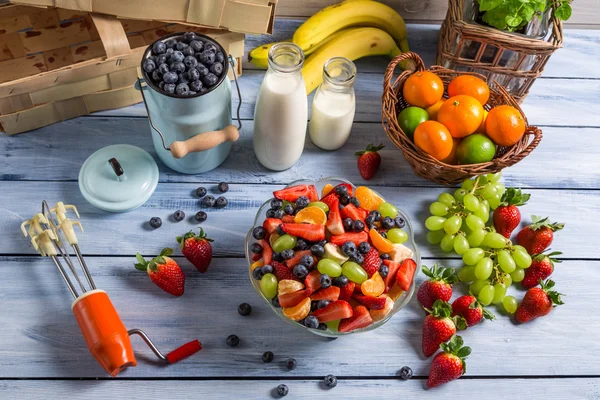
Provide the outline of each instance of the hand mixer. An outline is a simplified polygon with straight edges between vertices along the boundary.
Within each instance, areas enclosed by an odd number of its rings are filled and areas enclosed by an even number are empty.
[[[67,211],[72,210],[79,219],[79,214],[75,206],[58,202],[54,208],[50,208],[45,200],[42,203],[42,211],[20,226],[25,237],[30,236],[32,245],[43,256],[50,257],[59,271],[74,299],[72,309],[90,351],[103,368],[113,377],[129,366],[137,366],[129,335],[139,335],[158,358],[167,363],[172,364],[201,350],[201,344],[197,339],[187,343],[164,356],[141,329],[132,329],[127,331],[117,312],[105,291],[97,289],[80,250],[74,227],[78,226],[83,231],[80,221],[73,221],[67,217]],[[89,290],[79,276],[76,265],[71,258],[66,243],[70,245],[85,277]],[[69,275],[69,271],[77,284],[76,286]]]

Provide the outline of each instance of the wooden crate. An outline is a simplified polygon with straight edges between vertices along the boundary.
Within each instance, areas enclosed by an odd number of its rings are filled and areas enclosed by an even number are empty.
[[[78,12],[57,8],[45,8],[5,5],[0,7],[0,130],[13,134],[23,132],[64,120],[102,110],[121,107],[137,103],[143,99],[132,85],[140,74],[139,67],[144,49],[156,39],[172,32],[193,31],[206,34],[220,43],[228,53],[237,59],[237,73],[241,74],[241,60],[244,49],[244,34],[226,31],[164,22],[120,19],[112,16]]]

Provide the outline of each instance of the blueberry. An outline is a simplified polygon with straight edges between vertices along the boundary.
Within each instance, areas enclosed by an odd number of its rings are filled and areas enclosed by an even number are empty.
[[[308,328],[315,329],[318,327],[319,323],[319,321],[317,317],[310,315],[304,319],[304,325]]]
[[[307,268],[303,265],[299,265],[301,264],[297,265],[296,265],[293,270],[293,275],[299,279],[304,280],[308,274],[309,272]]]
[[[225,60],[225,58],[222,52],[217,52],[215,56],[215,61],[219,63],[223,64]]]
[[[381,213],[379,211],[375,210],[372,211],[368,214],[371,215],[372,215],[374,220],[375,221],[379,221],[381,218]]]
[[[339,198],[340,204],[346,206],[344,205],[348,205],[350,201],[350,197],[347,195],[341,195]]]
[[[165,82],[161,80],[158,85],[161,90],[165,90],[164,89]]]
[[[397,216],[394,221],[396,226],[399,228],[404,228],[404,227],[406,223],[403,217]]]
[[[169,72],[170,70],[168,64],[164,63],[163,63],[158,66],[158,71],[163,75]]]
[[[179,210],[178,210],[173,214],[174,220],[178,222],[183,220],[185,218],[185,214],[183,211]]]
[[[266,229],[261,226],[257,226],[259,227],[255,227],[252,232],[252,236],[257,240],[261,240],[265,238],[267,233]]]
[[[378,232],[383,238],[387,238],[387,233],[385,231],[381,230],[378,231]]]
[[[353,223],[354,221],[350,218],[346,218],[343,220],[343,224],[345,231],[351,231],[353,228]]]
[[[358,220],[355,220],[353,224],[353,230],[356,232],[361,232],[365,229],[365,225],[362,221]]]
[[[165,42],[164,42],[167,49],[172,49],[176,46],[177,42],[175,39],[170,39]]]
[[[171,48],[167,47],[165,54],[167,57],[167,59],[170,58],[170,57],[174,52],[175,51],[174,48]]]
[[[337,383],[337,378],[333,375],[327,375],[324,379],[324,383],[326,387],[331,388],[332,388],[336,387]]]
[[[154,43],[152,47],[152,53],[155,55],[157,55],[165,53],[167,47],[164,42],[160,41],[158,41]]]
[[[300,196],[296,201],[296,209],[299,210],[304,208],[307,207],[310,202],[307,196]]]
[[[197,39],[197,35],[193,32],[185,32],[182,36],[181,40],[187,43],[189,43]]]
[[[262,357],[262,361],[265,363],[269,363],[273,361],[274,357],[274,356],[273,352],[269,351],[268,351],[264,353],[263,353]]]
[[[286,368],[289,370],[293,370],[296,368],[297,364],[296,360],[294,358],[290,358],[286,360]]]
[[[201,222],[203,222],[207,220],[207,213],[203,211],[198,211],[195,216],[196,221]]]
[[[214,207],[216,202],[215,198],[213,196],[209,195],[207,196],[205,196],[202,201],[203,205],[207,207]]]
[[[395,227],[395,223],[393,219],[390,217],[384,217],[381,222],[383,228],[387,229],[391,229]]]
[[[229,185],[225,182],[221,182],[218,184],[218,188],[219,192],[224,193],[228,192],[229,188]]]
[[[238,346],[240,341],[238,336],[236,335],[229,335],[226,340],[227,345],[231,347],[234,347]]]
[[[223,72],[223,65],[220,63],[216,62],[210,67],[210,71],[214,73],[215,75],[220,76]]]
[[[333,286],[336,286],[341,288],[345,287],[348,283],[348,281],[349,281],[347,277],[343,275],[340,275],[333,280]]]
[[[380,258],[383,260],[389,260],[390,258],[389,254],[385,253],[384,253],[380,255]]]
[[[363,254],[367,254],[370,251],[371,247],[369,243],[367,242],[361,242],[358,247],[358,251]]]
[[[257,254],[261,254],[263,251],[263,247],[258,243],[253,243],[250,248],[252,253]]]
[[[192,56],[189,55],[185,57],[183,61],[184,65],[189,69],[196,69],[194,68],[198,65],[198,61]]]
[[[324,323],[319,323],[318,327],[316,328],[319,330],[325,331],[329,329],[328,328],[326,324]]]
[[[204,47],[204,50],[207,51],[214,53],[216,53],[218,49],[214,44],[210,43],[206,43]]]
[[[222,196],[221,196],[217,198],[216,203],[216,207],[219,208],[223,208],[227,206],[228,202],[226,198]]]
[[[352,196],[351,198],[350,196],[350,200],[349,198],[351,204],[352,204],[356,207],[360,207],[360,202],[356,197]]]
[[[278,395],[282,397],[286,396],[289,392],[287,385],[283,384],[281,384],[277,386],[276,390]]]
[[[290,204],[286,204],[283,209],[285,213],[285,214],[289,215],[293,215],[294,213],[294,209],[292,205]]]
[[[153,61],[156,63],[157,58],[156,57],[155,55],[151,55],[146,58]]]
[[[295,248],[297,250],[307,250],[308,248],[308,243],[303,239],[298,237]]]
[[[329,305],[330,303],[330,301],[326,300],[321,300],[317,302],[317,309],[320,309],[325,307]]]
[[[322,274],[320,278],[320,282],[321,288],[325,289],[331,286],[332,282],[331,278],[326,274]]]
[[[189,85],[190,89],[196,92],[200,91],[203,87],[203,85],[201,81],[199,80],[193,80]],[[196,71],[197,74],[197,70],[193,69],[195,70],[192,70],[188,71],[188,75],[192,75],[192,71]]]
[[[340,185],[335,188],[335,193],[339,196],[343,195],[347,195],[348,193],[348,189],[347,187],[343,185]]]
[[[286,249],[281,252],[281,255],[284,260],[288,260],[294,257],[294,250],[290,249]]]
[[[413,374],[413,372],[411,368],[407,366],[405,366],[400,369],[399,374],[400,378],[404,380],[407,380],[411,378]]]
[[[375,221],[375,217],[373,215],[369,215],[365,218],[365,222],[369,228],[369,229],[373,226]]]
[[[320,244],[316,244],[311,246],[310,250],[313,255],[317,257],[321,257],[323,256],[325,251],[323,246],[319,245]]]
[[[278,209],[280,210],[275,210],[275,218],[280,219],[282,219],[284,215],[284,213],[282,209]]]
[[[158,217],[152,217],[149,222],[150,226],[155,229],[160,228],[162,225],[162,220]]]
[[[204,76],[203,76],[202,80],[204,84],[208,87],[214,86],[217,82],[218,81],[218,77],[212,73],[209,72],[209,73]]]
[[[180,61],[174,61],[173,63],[172,61],[169,67],[171,71],[177,74],[183,73],[185,70],[185,65]],[[175,83],[173,82],[168,82],[171,83]]]
[[[183,96],[185,96],[189,94],[189,87],[187,83],[181,83],[177,85],[176,90],[176,94]]]
[[[208,75],[209,71],[209,69],[205,66],[203,64],[199,63],[196,67],[196,69],[199,73],[201,78],[202,77]]]
[[[271,304],[276,308],[281,308],[281,306],[279,302],[278,296],[276,296],[272,299],[271,300]]]
[[[301,259],[300,264],[301,264],[308,267],[312,266],[314,262],[315,261],[313,256],[309,254],[305,254]]]
[[[261,280],[264,275],[262,268],[255,268],[252,273],[254,279],[259,280]]]
[[[170,72],[166,72],[163,76],[163,80],[164,80],[166,84],[174,84],[178,79],[178,75],[176,72],[168,71]]]
[[[167,57],[167,55],[166,54],[162,54],[158,56],[157,55],[155,63],[159,66],[162,64],[166,63]]]
[[[195,53],[196,52],[201,52],[203,48],[204,45],[202,41],[197,40],[193,40],[189,42],[189,47],[193,49]]]
[[[379,273],[382,278],[386,278],[387,277],[389,273],[389,269],[387,265],[381,264],[379,269]]]
[[[162,76],[163,74],[157,69],[156,69],[152,71],[152,79],[157,82],[162,80]]]
[[[205,187],[198,187],[195,192],[197,196],[201,198],[205,196],[207,193],[207,191]]]
[[[170,56],[170,61],[173,62],[181,62],[183,61],[185,57],[183,53],[181,51],[175,50]]]
[[[195,61],[196,59],[195,60],[194,54],[194,50],[190,47],[188,46],[182,50],[182,53],[187,57],[185,58],[190,57],[194,58]]]
[[[183,84],[181,83],[187,84],[191,83],[190,82],[187,72],[182,72],[184,73],[180,73],[178,77],[178,84]],[[188,84],[188,89],[189,89],[189,85]]]
[[[275,211],[276,210],[270,209],[266,211],[266,218],[275,218]]]
[[[342,253],[348,256],[350,256],[356,253],[357,249],[355,244],[351,241],[348,241],[344,243],[341,248]]]
[[[238,313],[242,316],[247,316],[251,314],[252,308],[250,304],[246,303],[241,303],[238,307]]]
[[[282,208],[283,206],[283,201],[279,199],[272,199],[270,203],[272,209],[277,210]]]
[[[199,61],[203,64],[209,66],[213,64],[215,60],[215,53],[212,52],[208,50],[207,51],[205,46],[205,50],[200,53]]]
[[[362,264],[364,261],[364,256],[361,254],[357,252],[350,256],[350,260],[355,262],[359,264]]]
[[[182,51],[184,49],[188,47],[188,44],[184,42],[177,42],[176,47],[176,48],[178,51]]]
[[[155,68],[156,70],[156,62],[151,59],[145,59],[143,63],[142,64],[143,69],[148,73],[151,73]]]
[[[263,274],[272,273],[273,273],[273,268],[272,266],[267,264],[262,267],[261,267]]]
[[[175,93],[175,91],[176,85],[173,83],[165,83],[163,89],[166,93]]]

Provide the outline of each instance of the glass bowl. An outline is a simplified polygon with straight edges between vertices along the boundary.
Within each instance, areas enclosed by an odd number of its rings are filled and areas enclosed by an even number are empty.
[[[395,204],[398,209],[399,214],[406,222],[404,229],[408,235],[408,240],[403,244],[413,252],[413,258],[416,262],[417,266],[410,288],[406,291],[396,300],[393,308],[384,318],[364,328],[355,330],[350,332],[337,332],[339,331],[312,329],[307,327],[296,321],[291,320],[282,313],[282,309],[273,306],[270,300],[263,295],[260,288],[260,281],[256,280],[252,277],[252,272],[251,268],[253,254],[250,249],[251,245],[258,241],[252,237],[252,230],[257,226],[262,226],[265,216],[266,211],[270,208],[271,197],[261,206],[256,215],[253,226],[250,229],[246,237],[246,245],[245,252],[248,265],[249,278],[254,288],[259,295],[273,311],[277,315],[286,322],[299,328],[324,337],[335,338],[352,334],[365,332],[374,330],[383,325],[399,311],[407,305],[414,293],[416,276],[419,272],[421,262],[420,253],[415,243],[412,223],[406,213],[399,207]],[[356,187],[350,182],[341,178],[331,177],[327,177],[318,181],[304,180],[299,180],[292,182],[285,187],[289,187],[302,184],[314,184],[319,194],[322,189],[327,183],[336,186],[342,183],[348,183],[355,189]],[[382,199],[384,197],[376,192]]]

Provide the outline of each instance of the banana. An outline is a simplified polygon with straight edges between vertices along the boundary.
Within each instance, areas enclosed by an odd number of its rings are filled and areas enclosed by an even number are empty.
[[[399,14],[387,5],[371,0],[355,0],[351,1],[345,1],[325,8],[315,14],[302,24],[293,35],[293,42],[306,52],[337,31],[352,26],[367,26],[381,29],[389,33],[398,44],[403,52],[409,51],[405,22]]]
[[[386,32],[380,29],[369,27],[355,28],[347,30],[321,47],[306,59],[302,72],[305,84],[307,94],[309,94],[320,85],[322,81],[323,67],[327,60],[333,57],[345,57],[353,61],[360,58],[368,56],[383,55],[393,57],[401,53],[393,38]]]

